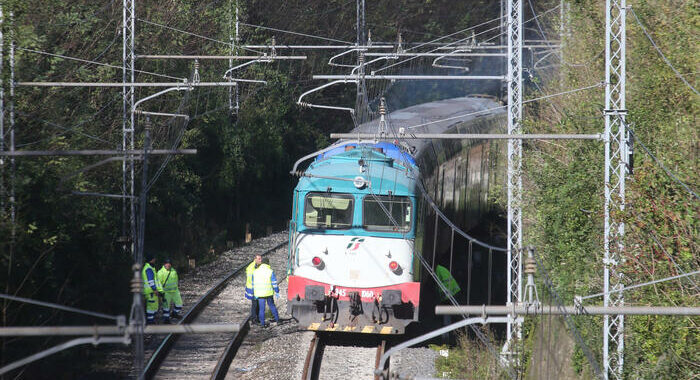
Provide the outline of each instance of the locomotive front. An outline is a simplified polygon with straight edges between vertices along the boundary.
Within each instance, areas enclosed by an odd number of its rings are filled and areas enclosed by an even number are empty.
[[[288,290],[288,307],[291,314],[307,330],[388,334],[402,334],[409,323],[417,320],[420,301],[420,267],[414,254],[418,199],[416,195],[417,171],[413,159],[393,144],[353,144],[347,143],[318,156],[302,175],[294,193],[292,219],[290,225],[290,235]]]

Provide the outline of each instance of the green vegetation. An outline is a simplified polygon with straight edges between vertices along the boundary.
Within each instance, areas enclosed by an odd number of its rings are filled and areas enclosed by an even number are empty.
[[[634,156],[634,173],[627,181],[627,208],[624,214],[626,238],[622,268],[625,284],[632,285],[696,270],[700,265],[700,256],[698,236],[700,201],[667,176],[641,147],[642,143],[670,170],[697,192],[700,181],[698,166],[698,115],[700,100],[672,71],[662,60],[642,32],[633,14],[629,11],[627,19],[628,32],[627,47],[627,120],[637,139]],[[590,142],[536,143],[527,145],[525,152],[527,208],[524,212],[526,241],[537,247],[560,294],[570,303],[573,296],[597,293],[602,290],[603,172],[603,144]],[[699,318],[651,317],[628,317],[625,321],[625,376],[631,378],[689,378],[698,373],[700,358]],[[571,3],[571,35],[566,40],[562,77],[544,78],[544,93],[554,93],[597,83],[604,77],[604,62],[600,54],[604,47],[604,1]],[[677,3],[653,0],[628,3],[669,60],[697,89],[698,47],[698,8],[689,2]],[[526,108],[529,130],[576,133],[595,133],[603,131],[603,92],[598,88],[556,98]],[[631,305],[697,305],[699,298],[695,278],[674,281],[625,292],[625,302]],[[587,343],[600,362],[601,319],[576,320]],[[574,366],[580,370],[587,366],[585,357],[577,350]],[[532,90],[533,97],[541,94]]]
[[[299,94],[315,86],[310,74],[347,72],[327,67],[330,51],[305,51],[308,60],[254,65],[240,72],[243,78],[267,80],[267,86],[242,84],[240,113],[230,115],[226,89],[198,89],[186,94],[169,94],[146,104],[149,111],[184,112],[192,118],[188,124],[153,118],[154,148],[170,148],[181,139],[179,147],[199,149],[197,156],[175,157],[165,167],[162,156],[150,161],[153,176],[163,167],[148,196],[146,249],[183,267],[187,257],[209,261],[231,241],[240,241],[249,222],[254,236],[260,236],[268,226],[283,230],[290,206],[290,193],[295,181],[288,173],[297,158],[327,144],[329,131],[346,131],[353,125],[345,113],[309,111],[294,104]],[[13,244],[8,203],[0,210],[0,291],[112,314],[128,314],[131,258],[122,250],[122,201],[71,195],[71,191],[121,194],[121,162],[112,162],[82,173],[78,171],[97,162],[98,158],[17,158],[16,163],[17,224]],[[578,142],[533,142],[525,145],[525,242],[536,246],[564,300],[601,290],[603,150],[600,143]],[[47,81],[122,82],[121,70],[33,52],[42,51],[121,66],[121,2],[4,0],[3,77],[5,81],[5,132],[9,130],[9,35],[15,34],[17,81]],[[700,268],[698,237],[700,202],[667,176],[637,144],[634,175],[627,184],[625,272],[628,285]],[[628,18],[628,121],[638,137],[660,161],[697,192],[700,181],[698,166],[698,96],[691,92],[662,61],[630,14]],[[113,149],[121,147],[122,96],[119,89],[49,88],[19,87],[15,99],[17,149]],[[230,35],[229,1],[145,1],[137,1],[137,30],[136,53],[229,54],[229,46],[153,25],[157,23],[227,42]],[[698,318],[628,317],[625,370],[628,378],[688,378],[699,372]],[[408,43],[428,40],[498,17],[498,2],[481,0],[472,2],[393,0],[367,4],[367,23],[374,41],[395,41],[399,32]],[[537,71],[527,86],[530,97],[540,96],[535,83],[547,94],[592,85],[603,80],[603,1],[571,2],[571,17],[562,71]],[[355,41],[355,2],[346,0],[274,1],[240,1],[241,21],[345,41]],[[630,4],[667,57],[692,84],[697,87],[699,11],[696,3],[643,0]],[[526,105],[527,131],[601,133],[602,89],[597,88]],[[628,292],[625,299],[631,304],[698,305],[698,289],[686,279]],[[91,319],[12,302],[3,302],[3,325],[49,325],[94,323]],[[492,375],[494,368],[475,343],[462,338],[462,346],[469,355],[458,353],[438,364],[439,373]],[[390,109],[462,91],[436,84],[371,88],[375,92],[388,90]],[[277,44],[331,43],[244,25],[241,40],[251,44],[270,43],[274,34]],[[185,79],[193,76],[192,61],[138,60],[138,69]],[[2,340],[3,363],[39,349],[55,341]],[[352,106],[355,90],[345,87],[314,96],[323,103]],[[593,353],[599,354],[600,320],[576,320]],[[219,81],[229,63],[202,61],[199,72],[203,81]],[[78,365],[59,363],[75,351],[45,361],[68,379],[86,371]],[[584,377],[590,372],[583,354],[576,350],[572,366]],[[5,192],[10,189],[10,163],[5,159],[2,174]],[[142,147],[144,118],[137,119],[136,147]],[[140,72],[136,81],[175,81]],[[148,89],[138,89],[137,99],[155,92]],[[428,61],[409,65],[419,71]],[[494,89],[485,87],[470,92],[488,92]],[[240,48],[239,54],[257,54]],[[141,162],[135,163],[139,179]]]

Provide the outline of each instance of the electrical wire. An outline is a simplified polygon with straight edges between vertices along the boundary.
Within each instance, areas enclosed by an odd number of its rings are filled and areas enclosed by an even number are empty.
[[[696,95],[700,95],[697,89],[694,88],[676,68],[672,64],[666,57],[647,31],[643,24],[641,22],[638,16],[631,6],[629,8],[634,16],[641,29],[657,52],[661,56],[665,63],[669,66],[679,79],[681,79]]]
[[[318,36],[302,33],[285,30],[257,25],[240,22],[238,23],[241,25],[257,28],[289,34],[301,36],[318,39],[333,42],[343,43],[348,44],[352,44],[352,42],[341,40],[330,38]]]
[[[144,23],[181,33],[192,36],[204,39],[213,42],[226,45],[231,47],[231,43],[202,35],[190,32],[154,22],[139,18],[136,18],[136,20]],[[246,50],[254,52],[260,54],[264,54],[261,52],[253,49],[247,48],[241,45],[237,45],[237,47]]]
[[[93,135],[80,131],[74,130],[77,128],[93,119],[110,105],[116,101],[113,100],[85,120],[78,123],[70,127],[64,127],[56,123],[33,116],[17,110],[15,112],[22,116],[24,116],[36,120],[64,131],[64,132],[45,138],[22,144],[17,144],[17,147],[23,147],[36,144],[37,143],[50,140],[70,132],[74,132],[78,134],[96,141],[104,142],[112,145],[113,143],[109,141]]]
[[[47,52],[38,50],[24,48],[20,47],[16,47],[17,50],[20,50],[40,54],[65,59],[72,60],[85,63],[93,64],[123,70],[123,67],[95,61],[78,58],[69,56],[52,53]],[[135,72],[167,78],[182,81],[186,78],[181,78],[172,76],[145,71],[139,70],[134,70]]]
[[[461,39],[449,43],[442,47],[451,46],[456,44],[464,42],[474,37],[500,28],[500,25],[486,30],[474,35]],[[403,60],[383,67],[373,71],[373,73],[377,73],[394,66],[413,60],[420,56],[414,56]],[[561,6],[558,5],[538,15],[523,22],[526,23],[535,19],[543,16],[555,10]],[[501,32],[483,42],[489,42],[489,41],[507,33]],[[435,49],[427,51],[427,53],[431,53],[440,49],[435,47]],[[415,46],[413,49],[426,45],[430,42]],[[446,52],[445,56],[449,56],[451,54]],[[494,19],[495,20],[499,20],[500,18]],[[491,22],[494,20],[489,20]]]
[[[659,161],[643,143],[637,136],[633,129],[627,123],[626,126],[634,137],[636,142],[637,142],[641,145],[643,149],[652,159],[659,167],[661,167],[668,177],[672,179],[679,184],[693,196],[698,199],[700,199],[700,196],[694,191],[686,184],[682,181],[668,169],[667,169],[665,165]]]
[[[544,265],[541,262],[537,251],[533,251],[534,255],[533,255],[538,271],[542,274],[543,282],[549,291],[558,308],[564,317],[565,323],[583,352],[595,374],[601,379],[606,379],[602,372],[599,364],[592,353],[589,347],[587,346],[573,320],[571,315],[565,312],[561,298],[555,288]]]
[[[110,315],[91,311],[76,308],[58,304],[35,300],[27,298],[14,296],[8,294],[0,293],[0,298],[1,298],[13,301],[21,302],[54,309],[72,312],[85,315],[101,318],[115,320],[121,319],[117,316]]]
[[[586,296],[579,298],[582,300],[603,296],[615,293],[619,293],[624,291],[642,287],[650,285],[678,279],[695,275],[700,274],[700,270],[696,271],[682,274],[661,279],[651,281],[639,284],[628,286],[624,286],[623,288],[614,290],[608,292],[604,292]]]

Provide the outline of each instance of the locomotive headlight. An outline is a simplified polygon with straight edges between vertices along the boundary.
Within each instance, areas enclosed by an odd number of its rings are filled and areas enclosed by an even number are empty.
[[[311,262],[313,266],[320,270],[322,270],[325,266],[324,262],[323,261],[320,257],[316,256],[314,256]]]
[[[395,261],[391,261],[389,264],[389,269],[394,273],[398,275],[399,275],[402,273],[402,269],[400,265]]]

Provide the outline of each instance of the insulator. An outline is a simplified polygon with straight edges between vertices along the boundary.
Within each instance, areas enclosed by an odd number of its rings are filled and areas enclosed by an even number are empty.
[[[142,291],[143,281],[135,278],[131,280],[131,292],[134,293],[141,293]]]
[[[524,262],[524,273],[527,274],[535,274],[537,269],[536,264],[533,258],[526,258]]]

